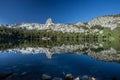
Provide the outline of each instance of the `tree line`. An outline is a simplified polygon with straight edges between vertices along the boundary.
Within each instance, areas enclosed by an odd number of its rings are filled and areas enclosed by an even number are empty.
[[[47,37],[47,38],[56,39],[64,39],[71,40],[83,38],[86,39],[95,38],[93,39],[98,39],[99,37],[104,38],[105,36],[98,35],[94,33],[90,33],[90,30],[88,29],[87,28],[88,32],[80,33],[69,32],[65,32],[63,33],[62,31],[58,31],[46,30],[26,30],[18,28],[8,28],[4,26],[0,26],[0,39],[7,39],[5,38],[10,39],[41,39]],[[98,29],[104,29],[99,26],[96,26],[91,29],[93,29],[97,28]]]
[[[8,38],[11,39],[9,38],[13,39],[12,38],[16,39],[14,38],[19,39],[29,39],[33,38],[31,39],[40,38],[46,37],[51,38],[69,38],[67,37],[74,38],[79,38],[83,36],[83,34],[78,33],[74,33],[66,32],[64,33],[60,31],[56,31],[46,30],[25,30],[17,28],[10,28],[2,27],[1,25],[0,30],[0,38]]]

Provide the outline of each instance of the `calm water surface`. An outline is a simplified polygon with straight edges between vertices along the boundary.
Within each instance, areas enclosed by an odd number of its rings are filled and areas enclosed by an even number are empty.
[[[6,79],[9,80],[40,80],[42,74],[46,74],[51,76],[54,77],[60,77],[64,79],[65,75],[69,73],[71,73],[74,77],[78,77],[78,76],[82,79],[83,77],[83,80],[88,80],[87,78],[91,77],[95,77],[96,79],[97,80],[120,80],[120,56],[119,51],[111,47],[105,49],[101,49],[100,47],[100,51],[96,51],[90,50],[94,48],[85,49],[89,47],[84,45],[85,46],[80,45],[64,45],[48,47],[34,47],[10,48],[3,50],[0,51],[0,73],[4,73],[11,72],[14,74],[8,78]],[[96,49],[98,48],[93,47]],[[98,46],[99,47],[102,45]]]

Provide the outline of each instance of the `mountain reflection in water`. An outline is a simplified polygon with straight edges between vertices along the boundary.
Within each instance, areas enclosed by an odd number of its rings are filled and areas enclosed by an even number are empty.
[[[103,41],[105,42],[98,41],[94,42],[96,41],[91,42],[89,41],[87,42],[82,40],[64,41],[66,40],[60,41],[51,41],[33,40],[35,41],[21,40],[14,41],[10,40],[12,41],[1,41],[0,44],[0,73],[9,73],[7,72],[13,73],[9,78],[8,76],[7,80],[40,80],[42,75],[43,74],[47,74],[52,76],[53,77],[57,77],[62,78],[64,79],[66,74],[70,73],[75,77],[80,77],[80,79],[85,80],[89,80],[89,77],[95,77],[96,79],[97,80],[120,80],[120,75],[119,77],[120,71],[120,53],[119,48],[120,50],[119,41],[109,42],[111,41]]]

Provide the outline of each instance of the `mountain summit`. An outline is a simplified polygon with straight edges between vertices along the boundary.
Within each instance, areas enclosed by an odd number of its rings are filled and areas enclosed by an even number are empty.
[[[46,24],[52,24],[52,20],[53,19],[49,18],[46,20]]]
[[[19,28],[29,30],[51,30],[55,31],[70,32],[83,33],[86,27],[88,30],[88,28],[91,29],[89,28],[96,26],[97,24],[97,26],[99,25],[100,27],[109,28],[112,30],[118,27],[120,27],[120,17],[117,13],[117,15],[107,16],[103,16],[95,18],[88,22],[83,23],[85,22],[80,22],[72,24],[62,24],[58,23],[60,24],[56,23],[53,23],[51,18],[49,18],[47,19],[45,24],[33,23],[27,23],[15,25],[9,25],[6,27],[13,28]]]
[[[51,17],[50,19],[49,17],[46,21],[45,25],[47,26],[45,27],[49,27],[52,23],[53,24]]]

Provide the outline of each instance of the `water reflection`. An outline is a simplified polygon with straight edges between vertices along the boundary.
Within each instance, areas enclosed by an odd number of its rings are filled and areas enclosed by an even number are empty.
[[[13,53],[30,54],[34,54],[45,53],[48,58],[51,58],[53,54],[57,54],[72,53],[82,55],[84,54],[96,59],[106,61],[110,61],[119,62],[120,60],[120,52],[119,43],[117,42],[118,43],[114,46],[110,41],[98,42],[84,42],[80,40],[78,41],[63,41],[59,40],[51,41],[35,40],[30,41],[28,40],[26,41],[22,40],[18,40],[16,41],[8,41],[2,42],[0,43],[1,45],[0,50],[1,50],[0,52],[2,53],[6,52],[7,53]],[[117,49],[116,47],[117,45]]]
[[[106,41],[102,42],[100,41],[92,42],[80,40],[69,41],[63,40],[48,41],[36,40],[17,40],[5,41],[5,40],[0,42],[0,73],[3,73],[9,75],[11,74],[12,76],[7,79],[10,80],[40,80],[42,75],[45,74],[47,74],[53,77],[56,77],[64,79],[66,74],[70,73],[75,77],[80,77],[80,79],[84,80],[88,80],[92,78],[93,77],[98,80],[120,80],[119,73],[120,75],[120,63],[119,65],[120,60],[119,41],[109,42],[111,41]],[[1,74],[0,76],[1,78]]]

